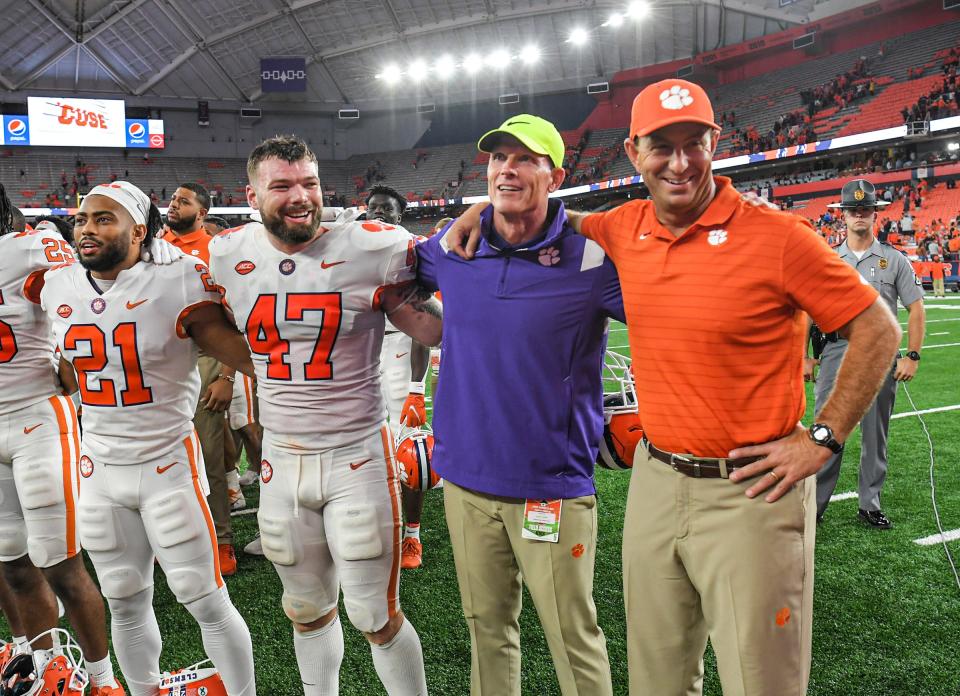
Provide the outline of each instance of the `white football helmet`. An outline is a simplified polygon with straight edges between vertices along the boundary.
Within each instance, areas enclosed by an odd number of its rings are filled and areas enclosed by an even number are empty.
[[[205,660],[180,670],[164,673],[161,678],[159,686],[161,696],[228,696],[226,689],[218,672],[210,660]]]
[[[402,484],[415,491],[425,491],[438,486],[442,478],[432,469],[432,457],[434,445],[434,436],[428,423],[416,428],[411,428],[401,424],[395,439],[396,456]]]
[[[597,463],[601,467],[614,470],[631,470],[636,448],[643,436],[639,415],[635,386],[631,365],[631,359],[608,349],[604,357],[603,377],[604,393],[603,401],[604,413],[604,432],[599,445]]]
[[[0,696],[83,696],[89,681],[86,671],[81,667],[83,660],[82,650],[67,631],[59,628],[54,628],[39,634],[30,642],[31,646],[42,637],[49,636],[57,647],[50,649],[35,649],[31,652],[16,654],[11,657],[0,674]]]

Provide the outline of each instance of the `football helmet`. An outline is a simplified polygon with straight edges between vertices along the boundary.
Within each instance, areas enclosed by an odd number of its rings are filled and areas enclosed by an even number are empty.
[[[164,673],[159,684],[160,696],[228,696],[226,689],[218,672],[209,659],[170,673]]]
[[[429,425],[425,424],[418,428],[411,428],[401,425],[397,433],[395,443],[396,455],[402,483],[409,488],[416,491],[425,491],[436,487],[440,482],[440,476],[432,469],[432,456],[434,445],[434,437]]]
[[[39,639],[49,635],[56,646],[59,640],[59,646],[52,649],[35,649],[29,653],[16,654],[7,663],[0,674],[0,696],[84,696],[88,682],[87,672],[80,666],[83,662],[83,655],[80,648],[67,631],[55,628],[38,635],[31,641],[31,645]]]
[[[599,444],[597,463],[600,467],[615,470],[631,470],[636,448],[643,436],[639,415],[635,387],[630,358],[607,349],[604,359],[603,375],[604,393],[603,401],[604,415],[604,427],[603,436]]]

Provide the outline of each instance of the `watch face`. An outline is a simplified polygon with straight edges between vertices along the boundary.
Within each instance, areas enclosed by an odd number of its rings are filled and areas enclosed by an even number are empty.
[[[830,437],[829,429],[827,427],[820,425],[812,427],[811,433],[814,439],[820,442],[826,442]]]

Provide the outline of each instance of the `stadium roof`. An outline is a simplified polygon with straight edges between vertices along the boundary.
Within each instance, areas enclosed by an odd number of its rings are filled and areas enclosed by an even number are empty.
[[[648,15],[641,19],[628,15],[629,0],[608,3],[602,0],[0,0],[0,48],[0,87],[15,94],[72,93],[122,97],[145,106],[206,99],[215,102],[309,102],[315,107],[382,109],[428,102],[463,102],[513,91],[555,92],[610,78],[619,70],[678,59],[778,31],[815,19],[833,5],[838,12],[869,0],[833,0],[822,5],[811,0],[652,0]],[[307,94],[264,95],[260,90],[260,57],[293,55],[307,57]],[[419,81],[397,73],[393,84],[378,76],[388,65],[405,72],[419,59],[429,69]],[[513,55],[504,70],[488,66],[468,74],[501,47]],[[452,57],[451,75],[444,81],[430,70],[445,53]],[[516,57],[529,43],[537,45],[541,59],[529,66]],[[578,47],[568,41],[573,28],[586,29],[587,42]],[[621,14],[622,26],[610,26],[612,13]]]

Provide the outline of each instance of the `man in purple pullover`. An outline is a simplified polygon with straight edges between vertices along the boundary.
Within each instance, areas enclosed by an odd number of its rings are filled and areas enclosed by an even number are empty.
[[[604,635],[598,625],[592,593],[597,530],[596,501],[593,470],[603,426],[601,374],[608,318],[624,319],[617,271],[598,245],[573,232],[561,201],[547,197],[563,183],[564,142],[553,124],[534,116],[519,114],[480,138],[478,149],[489,153],[488,191],[492,204],[482,215],[482,238],[474,261],[465,261],[444,248],[440,233],[418,247],[418,280],[425,288],[441,291],[444,303],[443,356],[434,413],[434,468],[445,478],[445,505],[462,603],[472,641],[471,696],[520,696],[519,614],[521,607],[521,576],[531,593],[550,649],[563,696],[611,696],[612,688]]]

